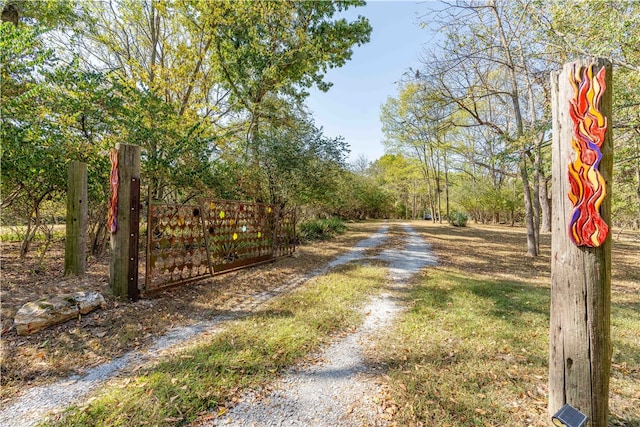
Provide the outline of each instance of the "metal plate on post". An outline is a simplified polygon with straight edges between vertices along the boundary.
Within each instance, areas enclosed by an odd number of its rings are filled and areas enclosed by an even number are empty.
[[[138,286],[138,254],[139,228],[140,206],[140,178],[131,178],[130,197],[130,221],[129,228],[130,232],[129,239],[129,247],[128,278],[128,297],[134,301],[138,300],[140,293]]]

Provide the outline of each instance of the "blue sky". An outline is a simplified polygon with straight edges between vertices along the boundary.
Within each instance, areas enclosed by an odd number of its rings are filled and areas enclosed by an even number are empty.
[[[329,70],[324,79],[334,84],[326,94],[314,88],[306,101],[315,119],[317,125],[323,127],[325,135],[329,137],[343,136],[351,147],[350,162],[363,154],[372,162],[384,154],[383,137],[379,118],[381,105],[385,102],[388,96],[396,96],[397,90],[396,82],[400,80],[409,67],[418,68],[423,46],[433,38],[428,31],[418,26],[419,17],[425,13],[430,6],[423,1],[369,1],[365,7],[353,8],[342,15],[350,20],[359,15],[367,17],[373,29],[370,42],[362,46],[354,48],[353,58],[340,68]]]

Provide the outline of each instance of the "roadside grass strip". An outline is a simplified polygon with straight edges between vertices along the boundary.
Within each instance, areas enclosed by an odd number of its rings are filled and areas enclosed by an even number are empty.
[[[537,412],[546,411],[545,391],[535,387],[545,380],[547,361],[549,289],[505,281],[492,281],[473,278],[458,272],[435,268],[412,288],[407,297],[412,306],[392,330],[379,342],[378,361],[388,368],[390,399],[398,409],[395,420],[399,425],[452,426],[529,425],[539,414],[519,414],[524,399],[535,399]]]
[[[373,360],[387,368],[390,406],[395,409],[394,421],[401,426],[546,426],[550,423],[547,413],[549,312],[550,297],[548,288],[515,281],[489,279],[485,276],[477,276],[450,269],[433,268],[405,296],[411,307],[377,344]],[[612,310],[614,365],[638,366],[638,337],[640,333],[640,313],[624,305],[614,304]],[[622,400],[634,399],[634,387],[637,394],[638,371],[634,377],[613,372],[612,390],[622,393]],[[640,420],[620,407],[612,407],[612,421],[624,419],[630,424],[611,425],[640,425]]]
[[[271,380],[276,375],[318,349],[338,332],[353,329],[362,323],[364,316],[358,309],[368,300],[368,296],[385,284],[387,269],[382,267],[348,264],[315,279],[299,290],[269,303],[263,310],[240,320],[233,321],[206,341],[173,355],[151,367],[144,368],[134,376],[114,381],[97,393],[83,406],[74,406],[43,425],[68,426],[110,426],[151,425],[166,426],[183,425],[195,420],[226,412],[226,405],[248,390],[257,389]]]

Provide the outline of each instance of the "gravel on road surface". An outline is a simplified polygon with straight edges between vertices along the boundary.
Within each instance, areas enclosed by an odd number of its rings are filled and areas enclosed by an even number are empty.
[[[294,368],[274,385],[268,393],[247,393],[239,404],[207,426],[284,426],[288,427],[299,426],[331,427],[336,426],[352,427],[361,426],[383,426],[387,424],[381,413],[382,409],[377,403],[380,392],[380,386],[373,373],[367,371],[363,354],[368,341],[375,337],[376,332],[388,327],[403,308],[390,293],[386,292],[372,298],[363,311],[367,316],[364,324],[353,333],[329,346],[318,358],[323,362],[307,367]],[[435,265],[436,261],[428,245],[412,228],[405,225],[404,247],[387,249],[373,258],[388,262],[392,287],[404,287],[412,276],[425,267]],[[362,244],[359,248],[374,247],[382,243],[385,237],[384,233],[379,233]],[[342,258],[353,261],[363,257],[363,251],[353,251]]]

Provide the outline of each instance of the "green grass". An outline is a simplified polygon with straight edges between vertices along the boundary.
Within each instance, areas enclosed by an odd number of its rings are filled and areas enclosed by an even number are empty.
[[[411,290],[407,298],[414,303],[412,308],[382,342],[379,360],[389,368],[391,398],[400,409],[396,415],[397,425],[453,425],[457,426],[526,425],[525,419],[538,414],[518,414],[525,399],[539,401],[539,409],[546,410],[546,401],[534,385],[545,375],[547,362],[549,289],[532,287],[513,282],[479,280],[452,271],[430,270],[427,277]]]
[[[504,281],[469,275],[453,270],[433,269],[405,296],[412,307],[397,324],[378,344],[380,348],[375,360],[388,368],[389,399],[397,410],[394,420],[400,425],[467,426],[548,425],[547,404],[548,352],[550,292],[548,288],[512,281]],[[621,402],[631,402],[637,397],[640,372],[630,373],[640,362],[640,348],[637,338],[640,333],[640,311],[637,304],[612,303],[612,342],[614,350],[611,388]],[[632,402],[625,408],[624,403],[612,408],[612,421],[631,426],[640,426],[640,419]]]
[[[21,242],[23,239],[26,232],[26,226],[0,226],[0,242]],[[65,238],[65,224],[60,225],[55,225],[53,228],[53,240],[61,240]],[[34,236],[34,241],[45,241],[47,236],[39,229]]]
[[[327,341],[333,333],[359,325],[363,316],[356,308],[365,301],[365,297],[384,284],[386,269],[379,267],[348,265],[331,274],[319,278],[302,290],[274,301],[263,311],[242,320],[232,322],[220,333],[196,347],[184,351],[135,376],[111,385],[95,396],[86,407],[73,407],[52,425],[72,426],[179,425],[190,422],[209,411],[224,407],[225,403],[244,390],[255,388],[271,380],[276,373],[295,363]]]

